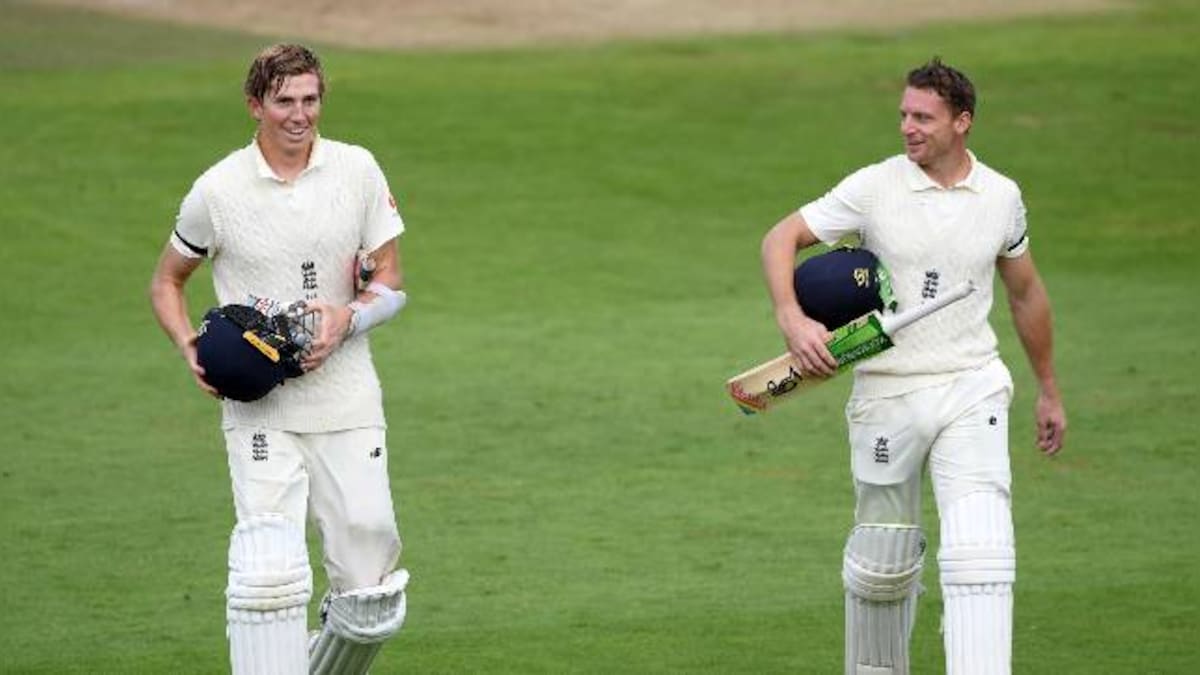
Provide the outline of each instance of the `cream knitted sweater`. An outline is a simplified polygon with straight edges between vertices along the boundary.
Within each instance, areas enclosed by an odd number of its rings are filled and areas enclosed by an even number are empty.
[[[380,167],[364,148],[319,138],[306,171],[293,182],[284,182],[273,175],[255,143],[231,154],[199,177],[186,202],[200,200],[207,214],[207,224],[193,212],[187,220],[181,215],[176,234],[204,244],[212,260],[214,285],[219,304],[246,303],[249,294],[289,302],[300,298],[344,305],[355,295],[354,275],[358,251],[372,251],[404,231]],[[384,425],[381,390],[368,345],[367,335],[347,339],[319,369],[289,380],[262,399],[252,402],[223,401],[223,427],[256,426],[305,433]]]
[[[864,168],[846,178],[827,194],[799,210],[815,236],[830,244],[847,235],[858,234],[863,247],[875,253],[891,274],[899,310],[912,307],[968,279],[976,283],[977,292],[898,333],[893,349],[856,367],[855,396],[889,396],[945,381],[964,371],[980,367],[999,357],[996,336],[988,322],[992,303],[996,258],[1021,256],[1028,246],[1024,206],[1017,184],[977,160],[972,153],[972,170],[963,181],[949,188],[941,188],[903,154]]]

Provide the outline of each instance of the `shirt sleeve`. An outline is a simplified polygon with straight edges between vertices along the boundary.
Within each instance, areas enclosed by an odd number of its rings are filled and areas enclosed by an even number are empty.
[[[1008,236],[1005,242],[1005,248],[1001,253],[1001,257],[1010,258],[1016,258],[1025,253],[1029,246],[1026,217],[1026,208],[1018,193],[1013,218]]]
[[[397,237],[404,232],[405,226],[400,214],[395,200],[379,165],[372,159],[368,171],[366,191],[367,204],[365,221],[362,234],[362,247],[364,251],[373,251],[388,241]]]
[[[170,241],[175,250],[187,258],[197,259],[210,256],[214,237],[214,230],[208,207],[199,189],[194,186],[182,201]]]
[[[875,174],[874,167],[865,167],[846,177],[836,186],[823,196],[802,206],[799,212],[815,236],[823,242],[831,245],[846,236],[853,234],[861,234],[868,223],[868,215],[874,192]]]

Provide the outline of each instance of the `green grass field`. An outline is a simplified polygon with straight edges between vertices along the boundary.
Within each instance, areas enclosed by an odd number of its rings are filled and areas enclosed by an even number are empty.
[[[1196,259],[1200,258],[1200,222],[1193,207],[1200,133],[1196,4],[1150,1],[1107,15],[881,32],[695,40],[555,50],[410,55],[322,49],[330,79],[323,133],[373,148],[389,176],[410,229],[402,243],[412,302],[399,321],[371,338],[386,392],[395,494],[412,582],[406,631],[386,648],[373,673],[838,673],[842,665],[840,561],[852,504],[841,411],[848,379],[764,418],[743,418],[723,395],[724,378],[781,350],[757,264],[758,239],[773,222],[856,167],[900,150],[895,117],[902,73],[936,53],[970,73],[981,93],[972,146],[983,160],[1021,181],[1029,210],[1034,251],[1056,306],[1058,365],[1071,423],[1065,454],[1048,462],[1032,446],[1032,380],[1001,302],[994,321],[1018,386],[1012,434],[1019,564],[1015,634],[1016,673],[1196,673],[1200,659],[1200,587],[1194,582],[1198,496]],[[226,542],[233,518],[216,404],[199,394],[151,316],[145,288],[180,199],[199,172],[251,137],[239,83],[262,39],[0,3],[0,284],[0,673],[220,673],[228,667],[223,627]],[[936,561],[927,557],[926,593],[914,641],[914,673],[942,670]],[[191,287],[194,317],[213,301],[205,271]]]

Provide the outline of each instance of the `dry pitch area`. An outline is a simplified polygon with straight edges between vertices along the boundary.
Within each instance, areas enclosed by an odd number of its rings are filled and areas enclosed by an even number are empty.
[[[1091,12],[1119,4],[1119,0],[957,0],[951,4],[941,0],[313,0],[258,0],[249,3],[226,0],[39,0],[43,3],[84,7],[131,16],[169,20],[356,47],[408,49],[447,49],[544,44],[576,44],[628,38],[820,30],[851,27],[884,29],[914,26],[936,21],[986,19],[1018,16]]]

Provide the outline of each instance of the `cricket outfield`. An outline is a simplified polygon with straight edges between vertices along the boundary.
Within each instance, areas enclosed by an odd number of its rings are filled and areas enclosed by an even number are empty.
[[[841,411],[850,380],[833,382],[767,416],[740,416],[722,389],[726,377],[782,351],[758,268],[759,237],[784,214],[860,165],[900,150],[895,111],[903,72],[936,53],[971,74],[981,93],[972,146],[982,159],[1022,183],[1035,256],[1055,304],[1059,374],[1071,421],[1065,451],[1048,461],[1033,447],[1033,383],[1002,302],[993,317],[1018,388],[1011,429],[1018,559],[1014,655],[1015,673],[1192,673],[1199,659],[1200,591],[1192,581],[1198,496],[1196,259],[1200,259],[1200,220],[1192,206],[1200,137],[1197,35],[1200,9],[1184,0],[1148,0],[1092,13],[820,32],[604,42],[575,46],[376,52],[327,44],[321,49],[330,81],[321,129],[327,136],[372,147],[388,175],[410,229],[401,242],[411,303],[396,323],[371,335],[385,391],[395,493],[411,583],[406,630],[385,648],[374,673],[836,673],[842,668],[841,557],[852,501]],[[0,542],[0,673],[224,673],[223,588],[232,511],[216,405],[198,393],[150,314],[146,286],[182,196],[198,173],[251,136],[239,89],[247,61],[268,38],[0,0],[0,205],[0,316]],[[914,673],[941,671],[936,561],[929,555],[913,648]],[[213,301],[206,279],[190,286],[193,318]]]

